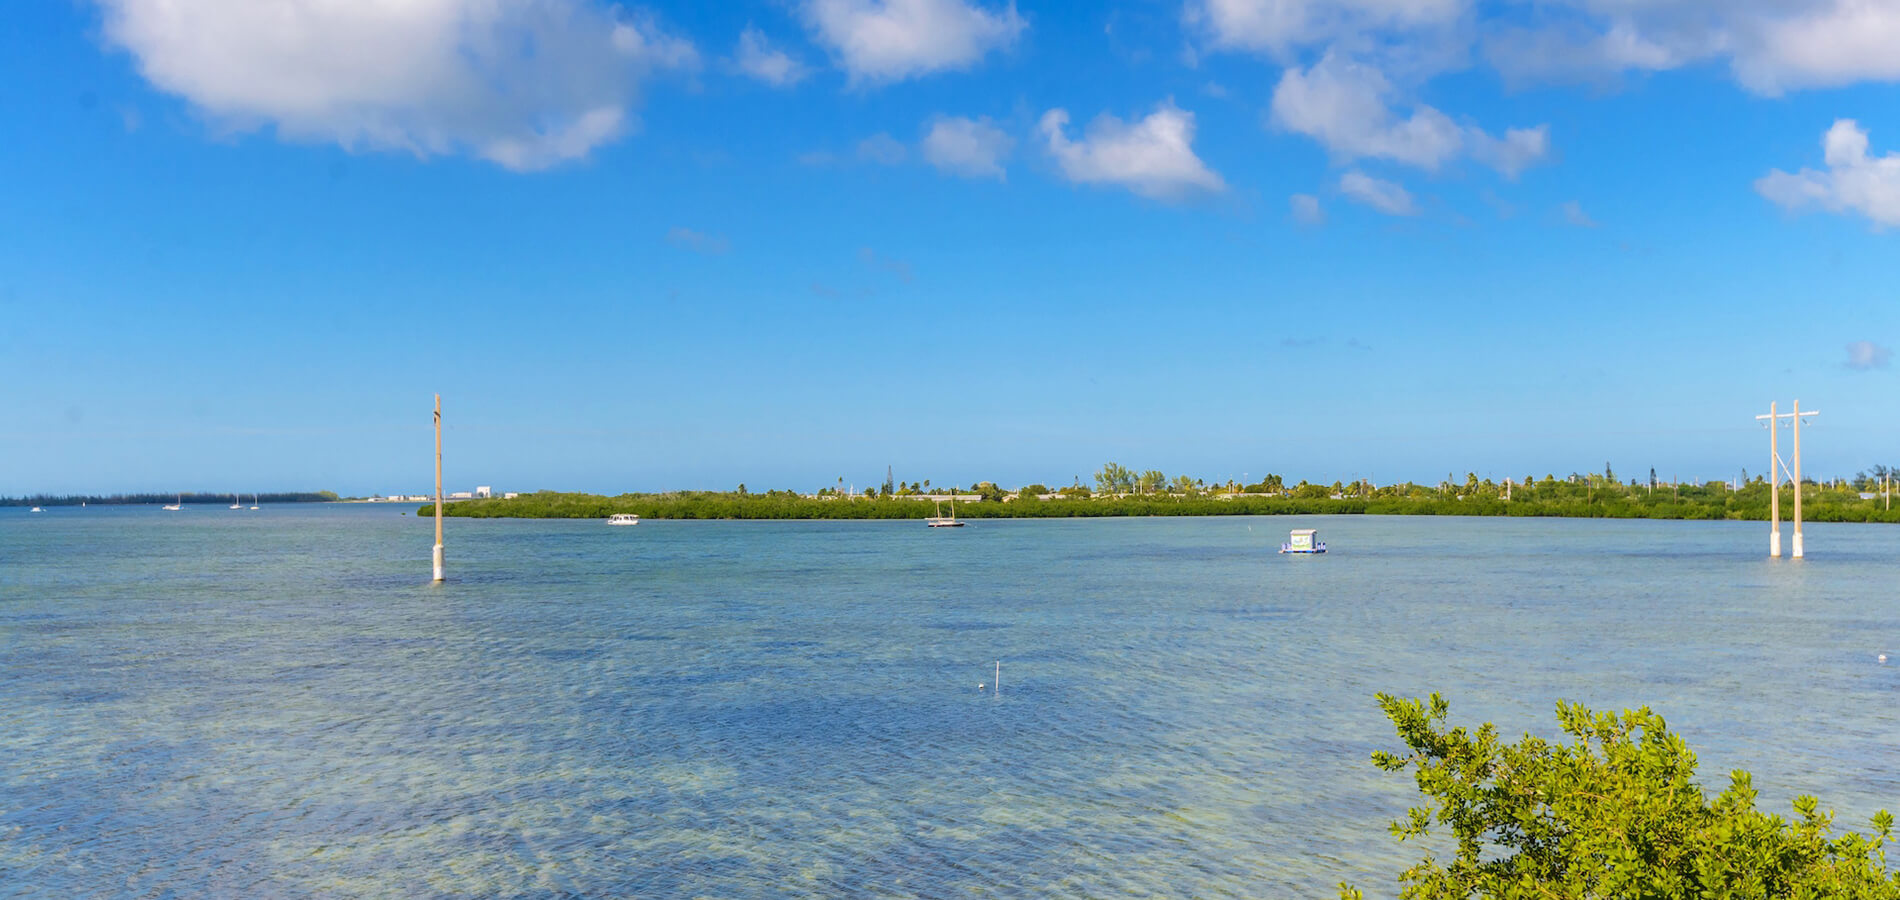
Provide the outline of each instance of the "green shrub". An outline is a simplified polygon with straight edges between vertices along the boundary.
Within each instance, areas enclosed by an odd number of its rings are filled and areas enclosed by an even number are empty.
[[[1845,898],[1900,898],[1900,876],[1887,872],[1884,851],[1893,820],[1885,810],[1873,817],[1873,837],[1852,833],[1832,838],[1832,813],[1821,813],[1813,796],[1795,800],[1796,821],[1757,811],[1749,773],[1734,771],[1728,788],[1710,800],[1693,779],[1697,760],[1680,737],[1669,732],[1662,718],[1645,708],[1615,716],[1560,702],[1556,714],[1571,743],[1553,743],[1528,735],[1515,744],[1499,742],[1496,727],[1444,729],[1449,704],[1435,693],[1428,702],[1380,695],[1378,701],[1408,748],[1408,754],[1374,753],[1373,762],[1386,771],[1414,770],[1418,788],[1431,801],[1391,827],[1400,840],[1427,834],[1434,821],[1455,836],[1457,849],[1449,863],[1428,857],[1400,874],[1406,900],[1466,900],[1470,898]],[[1360,891],[1342,883],[1340,897],[1358,900]]]

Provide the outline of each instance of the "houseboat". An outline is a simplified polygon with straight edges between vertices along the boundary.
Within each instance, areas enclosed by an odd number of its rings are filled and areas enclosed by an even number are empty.
[[[1326,552],[1326,543],[1317,540],[1316,529],[1295,529],[1290,532],[1289,541],[1283,544],[1280,550],[1281,554],[1322,554]]]

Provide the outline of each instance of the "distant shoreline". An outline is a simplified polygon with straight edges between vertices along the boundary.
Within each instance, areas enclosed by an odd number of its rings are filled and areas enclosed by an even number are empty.
[[[1128,496],[1075,499],[956,500],[954,513],[959,519],[1208,516],[1366,515],[1653,519],[1666,520],[1760,521],[1769,518],[1767,486],[1748,486],[1737,492],[1707,490],[1707,496],[1672,495],[1666,492],[1622,494],[1594,491],[1578,497],[1537,495],[1521,488],[1513,498],[1412,496],[1329,497],[1186,495]],[[600,519],[625,512],[649,519],[792,520],[922,519],[940,514],[939,503],[901,497],[869,498],[818,498],[782,492],[764,494],[702,493],[603,495],[543,492],[511,498],[445,501],[444,516],[462,518],[513,518]],[[1900,509],[1886,510],[1882,502],[1809,486],[1804,498],[1804,520],[1810,522],[1900,522]],[[1792,520],[1792,489],[1783,489],[1781,519]],[[417,507],[417,515],[433,516],[433,502]]]
[[[242,505],[337,502],[341,498],[331,491],[311,491],[307,492],[213,493],[193,492],[156,494],[152,493],[105,495],[33,495],[16,498],[0,496],[0,507],[117,506],[169,505],[176,503],[187,505],[230,505],[234,497],[240,498]]]

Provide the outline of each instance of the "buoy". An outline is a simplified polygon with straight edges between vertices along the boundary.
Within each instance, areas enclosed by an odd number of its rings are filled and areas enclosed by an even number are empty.
[[[1877,658],[1879,662],[1884,663],[1888,661],[1888,656],[1884,653],[1879,654]]]

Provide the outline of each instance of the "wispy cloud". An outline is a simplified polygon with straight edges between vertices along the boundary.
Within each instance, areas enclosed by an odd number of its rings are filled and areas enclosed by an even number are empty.
[[[1434,171],[1462,157],[1472,158],[1511,178],[1549,156],[1548,127],[1511,128],[1497,137],[1475,126],[1459,124],[1433,106],[1418,104],[1402,119],[1390,108],[1398,92],[1378,68],[1329,53],[1309,69],[1287,68],[1274,91],[1269,119],[1275,127],[1312,137],[1342,162],[1375,157]]]
[[[931,122],[920,144],[920,150],[925,160],[943,172],[973,178],[992,178],[1003,180],[1006,176],[1003,162],[1014,147],[1016,141],[986,118],[938,117]]]
[[[740,72],[775,87],[790,87],[804,79],[810,71],[807,66],[787,53],[772,46],[761,30],[749,25],[741,34],[734,54],[733,65]]]
[[[1565,223],[1578,227],[1589,228],[1598,228],[1598,223],[1583,210],[1579,202],[1572,200],[1564,203],[1560,206],[1559,211]]]
[[[908,154],[907,147],[887,133],[881,132],[865,139],[858,144],[856,152],[859,160],[884,165],[897,165],[904,162]]]
[[[723,255],[731,249],[729,242],[724,236],[707,234],[686,227],[674,227],[667,232],[666,240],[673,245],[706,255]]]
[[[869,268],[894,275],[907,284],[913,280],[913,271],[909,262],[882,256],[869,247],[862,247],[859,252],[860,261]]]
[[[1845,364],[1847,369],[1859,371],[1867,371],[1887,368],[1890,364],[1893,352],[1891,348],[1876,344],[1871,341],[1862,340],[1851,342],[1846,345],[1847,358]]]
[[[1317,196],[1311,194],[1297,193],[1290,196],[1289,205],[1291,214],[1296,221],[1304,225],[1317,226],[1325,223],[1326,215]]]
[[[1412,195],[1402,186],[1396,183],[1372,177],[1358,171],[1350,171],[1343,174],[1339,183],[1339,190],[1351,199],[1390,215],[1401,216],[1412,216],[1418,213]]]

